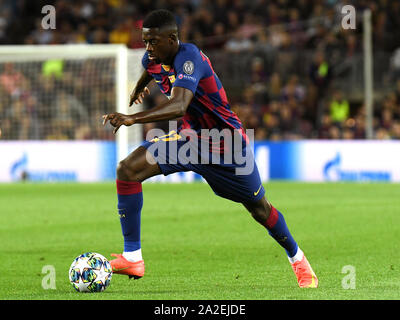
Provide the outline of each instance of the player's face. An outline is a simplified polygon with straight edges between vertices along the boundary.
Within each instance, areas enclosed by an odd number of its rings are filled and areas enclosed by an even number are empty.
[[[142,33],[142,38],[145,45],[146,50],[149,55],[149,59],[154,61],[157,63],[171,63],[171,59],[173,55],[176,42],[172,36],[167,31],[161,32],[156,28],[143,28]]]

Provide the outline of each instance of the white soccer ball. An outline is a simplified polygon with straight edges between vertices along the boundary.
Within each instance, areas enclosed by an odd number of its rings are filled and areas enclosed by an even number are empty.
[[[105,290],[110,284],[112,277],[112,269],[108,260],[102,255],[98,253],[88,252],[79,256],[73,261],[69,270],[69,279],[74,288],[79,292],[100,292]]]

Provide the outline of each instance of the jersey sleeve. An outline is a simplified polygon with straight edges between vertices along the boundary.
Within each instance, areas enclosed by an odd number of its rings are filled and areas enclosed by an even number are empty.
[[[145,52],[145,53],[142,58],[142,64],[145,70],[147,70],[148,65],[150,60],[149,60],[148,56],[148,52]]]
[[[191,50],[188,52],[183,52],[178,55],[175,60],[174,66],[176,73],[176,78],[173,87],[182,87],[191,90],[195,94],[199,82],[203,76],[204,72],[204,67],[203,60],[198,50]]]

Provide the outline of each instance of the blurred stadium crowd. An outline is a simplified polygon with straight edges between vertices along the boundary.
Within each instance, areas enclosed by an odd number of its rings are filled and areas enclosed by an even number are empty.
[[[195,43],[209,55],[224,85],[233,108],[247,128],[255,128],[256,140],[329,139],[365,139],[365,112],[362,95],[362,77],[357,83],[348,73],[362,72],[362,64],[358,64],[358,70],[351,69],[362,56],[362,11],[369,7],[372,11],[374,52],[383,54],[376,82],[374,129],[375,139],[400,139],[400,0],[363,0],[353,1],[331,0],[138,0],[57,0],[53,1],[1,0],[0,5],[0,44],[124,43],[130,48],[143,48],[140,29],[142,20],[149,11],[159,8],[169,9],[175,13],[180,29],[180,41]],[[101,59],[74,63],[51,61],[47,64],[35,64],[27,66],[0,62],[0,124],[4,139],[114,139],[110,132],[100,128],[101,114],[114,111],[113,61]],[[358,20],[356,30],[343,30],[341,8],[349,2],[355,6]],[[46,30],[41,27],[41,8],[47,4],[55,5],[57,29]],[[153,92],[149,105],[163,98]],[[146,125],[146,131],[155,125]]]

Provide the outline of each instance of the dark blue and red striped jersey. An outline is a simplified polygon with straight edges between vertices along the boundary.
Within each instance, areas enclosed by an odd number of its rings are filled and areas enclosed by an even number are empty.
[[[239,130],[245,136],[241,122],[237,116],[231,109],[224,89],[207,56],[193,44],[185,43],[180,43],[178,52],[175,58],[172,66],[163,65],[149,59],[147,51],[143,56],[142,63],[147,72],[153,77],[163,93],[169,97],[173,87],[182,87],[191,90],[194,96],[188,107],[186,112],[182,119],[182,123],[179,130],[186,129],[192,129],[199,133],[201,129],[217,129],[222,130],[226,128]]]

